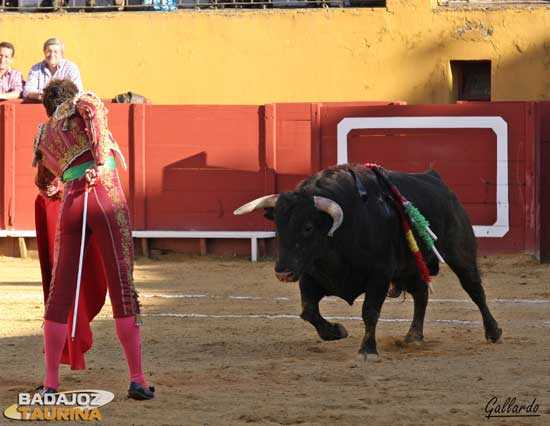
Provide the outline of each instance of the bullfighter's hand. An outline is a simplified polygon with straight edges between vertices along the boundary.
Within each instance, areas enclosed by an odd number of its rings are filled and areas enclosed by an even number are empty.
[[[46,194],[48,198],[58,198],[60,194],[60,189],[58,185],[51,184],[47,186],[46,190]]]
[[[103,173],[103,166],[99,165],[94,165],[94,166],[86,170],[85,174],[86,180],[88,183],[89,187],[95,186],[95,185],[101,177]]]

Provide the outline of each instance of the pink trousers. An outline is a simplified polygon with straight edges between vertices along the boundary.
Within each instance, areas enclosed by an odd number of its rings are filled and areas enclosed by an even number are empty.
[[[129,214],[127,204],[116,169],[104,169],[104,173],[99,181],[89,192],[88,199],[86,230],[86,242],[93,233],[99,249],[107,276],[107,282],[114,318],[133,316],[139,313],[139,305],[138,296],[133,283],[133,271],[134,255]],[[69,314],[74,302],[76,287],[81,239],[85,184],[85,179],[81,178],[66,183],[64,195],[57,225],[52,279],[46,306],[45,319],[60,323],[67,323]]]

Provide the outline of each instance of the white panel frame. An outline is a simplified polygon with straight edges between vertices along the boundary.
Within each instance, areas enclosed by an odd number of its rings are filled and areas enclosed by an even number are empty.
[[[489,128],[496,134],[497,148],[496,170],[497,174],[496,200],[497,214],[496,222],[492,225],[473,225],[475,237],[482,237],[501,238],[509,232],[509,197],[508,174],[508,129],[506,121],[501,116],[437,116],[397,117],[351,117],[342,119],[337,126],[337,164],[344,164],[348,162],[348,134],[355,129],[372,129],[381,128],[388,129],[421,128]]]

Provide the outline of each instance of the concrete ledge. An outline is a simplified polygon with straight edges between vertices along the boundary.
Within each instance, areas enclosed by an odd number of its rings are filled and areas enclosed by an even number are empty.
[[[32,230],[27,231],[5,230],[0,230],[0,237],[7,237],[24,238],[26,237],[31,238],[35,238],[36,236],[36,231]]]
[[[132,232],[132,237],[142,239],[142,247],[145,255],[148,256],[148,239],[153,238],[194,238],[203,240],[223,238],[228,239],[251,239],[251,261],[256,262],[258,257],[258,239],[264,239],[275,238],[276,234],[274,231],[156,231],[136,230]],[[0,230],[0,237],[6,237],[17,238],[36,237],[36,232],[33,230]],[[206,244],[201,244],[201,250],[202,254],[206,254]]]
[[[211,238],[244,239],[251,239],[251,261],[256,263],[258,256],[258,239],[262,239],[275,238],[276,234],[274,231],[144,231],[136,230],[132,233],[134,238],[140,238],[144,239],[144,244],[142,245],[145,255],[148,251],[147,239],[152,238],[197,238],[203,240]],[[206,244],[202,243],[201,246],[201,253],[206,255]]]

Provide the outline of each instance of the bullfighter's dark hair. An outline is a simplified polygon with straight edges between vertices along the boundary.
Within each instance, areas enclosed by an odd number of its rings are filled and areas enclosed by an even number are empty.
[[[67,79],[61,80],[51,80],[45,88],[43,94],[43,104],[49,117],[52,116],[59,105],[74,98],[78,94],[79,90],[77,86],[71,81]]]

